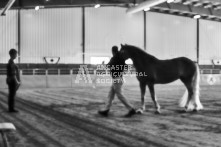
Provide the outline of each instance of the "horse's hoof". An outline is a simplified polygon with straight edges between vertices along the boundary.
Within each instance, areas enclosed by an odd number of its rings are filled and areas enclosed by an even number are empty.
[[[190,110],[187,109],[185,109],[180,111],[183,113],[186,113]]]
[[[155,114],[161,114],[161,112],[160,111],[156,111]]]
[[[198,112],[198,110],[197,109],[193,109],[192,113],[193,112]]]
[[[143,114],[143,110],[141,109],[139,109],[135,111],[137,112],[135,113],[139,114]]]

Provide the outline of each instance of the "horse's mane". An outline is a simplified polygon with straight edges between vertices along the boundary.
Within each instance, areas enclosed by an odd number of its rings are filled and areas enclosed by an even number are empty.
[[[125,49],[129,51],[131,54],[139,56],[139,58],[145,58],[154,59],[152,60],[158,59],[154,56],[149,54],[140,48],[135,46],[129,45],[125,44],[127,45],[124,45]]]

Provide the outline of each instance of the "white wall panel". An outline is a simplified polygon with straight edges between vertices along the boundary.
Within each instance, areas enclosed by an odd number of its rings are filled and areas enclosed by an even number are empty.
[[[114,45],[120,46],[121,43],[125,43],[135,45],[140,47],[143,48],[144,41],[143,37],[144,35],[144,31],[143,14],[142,12],[134,14],[135,15],[127,15],[126,12],[126,8],[110,7],[106,7],[102,8],[102,7],[98,9],[90,8],[86,8],[85,13],[85,19],[86,23],[85,30],[85,37],[86,35],[85,42],[85,55],[86,63],[90,63],[90,57],[98,56],[109,57],[111,56],[111,47]]]
[[[216,59],[221,60],[221,23],[219,22],[210,21],[206,20],[200,20],[199,26],[200,28],[200,49],[199,53],[200,57],[200,64],[209,64],[211,65],[213,59],[218,60]]]
[[[39,11],[31,10],[22,10],[21,13],[21,63],[44,63],[43,57],[48,56],[57,56],[61,57],[59,64],[60,63],[82,63],[82,8],[60,8],[58,9],[40,9]]]
[[[146,31],[147,35],[146,40],[147,48],[147,52],[157,57],[158,58],[163,59],[176,58],[174,57],[184,56],[189,58],[195,61],[197,60],[196,43],[196,20],[189,18],[177,16],[162,14],[158,13],[148,12],[146,16],[147,16],[147,27]]]
[[[8,53],[11,48],[19,49],[18,48],[18,36],[17,32],[18,28],[17,29],[18,19],[18,15],[17,10],[9,10],[6,16],[1,16],[0,19],[0,63],[7,63],[9,59],[9,53]]]

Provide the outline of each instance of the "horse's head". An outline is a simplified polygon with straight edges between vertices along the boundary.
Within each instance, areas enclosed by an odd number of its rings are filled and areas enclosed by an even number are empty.
[[[129,55],[129,54],[127,50],[127,45],[122,45],[121,43],[121,47],[120,51],[119,51],[125,61],[126,60],[131,57]]]

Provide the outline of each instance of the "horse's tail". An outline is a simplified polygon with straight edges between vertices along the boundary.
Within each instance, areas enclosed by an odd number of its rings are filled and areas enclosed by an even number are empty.
[[[200,80],[200,73],[198,64],[197,63],[195,64],[196,70],[192,79],[191,85],[193,89],[193,94],[191,98],[187,107],[187,109],[193,109],[195,108],[197,110],[203,109],[203,107],[201,103],[199,98],[200,94],[200,86],[199,88]],[[188,100],[188,91],[186,90],[182,98],[181,97],[180,105],[181,107],[185,107]]]
[[[197,63],[195,63],[196,68],[196,72],[195,72],[191,85],[192,83],[193,91],[193,95],[191,101],[193,100],[195,107],[196,105],[196,110],[198,110],[203,109],[203,105],[201,104],[199,96],[200,96],[200,86],[199,88],[200,80],[200,72],[199,67]]]

